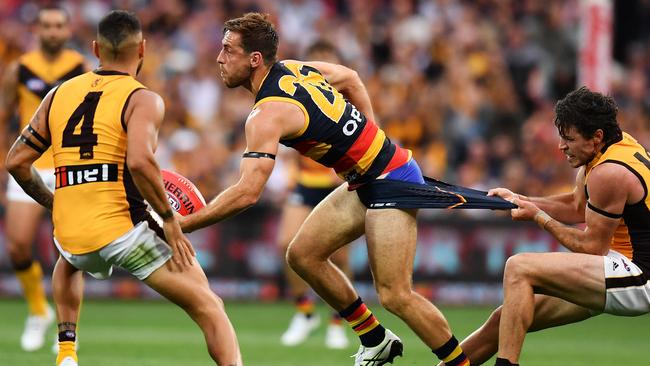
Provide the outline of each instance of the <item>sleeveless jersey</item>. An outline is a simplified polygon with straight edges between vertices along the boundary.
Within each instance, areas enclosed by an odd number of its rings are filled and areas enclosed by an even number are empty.
[[[305,156],[300,156],[298,164],[297,183],[305,187],[321,189],[326,188],[332,188],[336,187],[341,183],[340,179],[332,169],[319,164],[313,160]]]
[[[255,107],[269,101],[279,101],[291,103],[298,106],[303,112],[305,117],[304,127],[294,135],[283,138],[280,142],[299,151],[303,155],[329,168],[333,168],[340,177],[349,182],[350,189],[354,189],[406,163],[411,157],[411,152],[392,143],[373,121],[369,120],[326,81],[319,71],[312,67],[297,62],[276,62],[265,77],[255,100]]]
[[[53,213],[54,235],[63,249],[73,254],[82,254],[98,250],[130,230],[146,217],[146,204],[133,182],[126,164],[127,136],[124,118],[129,99],[134,92],[145,87],[128,74],[113,71],[97,70],[74,78],[61,84],[54,93],[48,115],[56,177],[56,188],[54,194]]]
[[[18,109],[21,130],[27,125],[43,99],[51,89],[66,80],[84,73],[83,56],[76,51],[65,49],[54,61],[47,60],[41,51],[37,50],[29,52],[20,57],[18,61]],[[51,150],[48,149],[33,165],[39,169],[51,169],[53,166]]]
[[[609,146],[595,157],[587,166],[585,170],[585,178],[587,178],[593,168],[604,163],[612,163],[622,165],[636,175],[644,188],[645,194],[640,202],[625,206],[620,223],[615,232],[610,245],[612,249],[626,256],[643,269],[644,273],[650,273],[650,197],[647,192],[650,181],[650,157],[645,149],[632,137],[624,132],[622,140]],[[587,192],[587,186],[585,182],[585,192]]]

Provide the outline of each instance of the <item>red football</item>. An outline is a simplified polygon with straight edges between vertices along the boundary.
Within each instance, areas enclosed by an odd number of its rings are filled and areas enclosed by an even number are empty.
[[[206,206],[204,198],[200,192],[193,183],[183,176],[177,173],[163,169],[161,171],[165,190],[169,203],[174,210],[184,216],[192,213]]]

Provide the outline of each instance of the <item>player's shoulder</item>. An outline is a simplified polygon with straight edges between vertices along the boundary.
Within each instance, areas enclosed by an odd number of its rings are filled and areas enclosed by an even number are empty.
[[[589,186],[596,185],[613,190],[624,190],[631,185],[640,184],[640,182],[636,171],[632,170],[630,166],[626,164],[621,164],[617,161],[606,161],[592,168],[585,180]]]
[[[143,88],[138,88],[133,91],[129,100],[130,105],[138,105],[154,107],[164,106],[164,99],[157,93],[145,87],[141,87]]]

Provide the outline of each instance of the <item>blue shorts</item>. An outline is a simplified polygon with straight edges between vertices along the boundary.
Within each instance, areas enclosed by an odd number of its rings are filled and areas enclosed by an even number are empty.
[[[414,159],[410,159],[407,163],[388,173],[384,179],[400,181],[421,184],[425,184],[425,183],[420,167]]]

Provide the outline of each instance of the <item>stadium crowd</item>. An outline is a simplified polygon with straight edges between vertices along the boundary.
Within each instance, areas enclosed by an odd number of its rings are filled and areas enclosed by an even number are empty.
[[[143,83],[165,97],[167,111],[157,155],[162,167],[174,169],[194,181],[207,198],[212,198],[238,176],[239,159],[244,148],[243,125],[253,99],[244,89],[228,90],[219,78],[216,57],[219,50],[224,20],[252,10],[271,13],[281,35],[281,59],[300,58],[303,51],[318,38],[335,43],[347,65],[357,70],[366,83],[374,105],[376,118],[391,138],[413,151],[426,175],[467,186],[485,189],[499,185],[529,195],[544,195],[565,189],[573,182],[574,174],[556,148],[558,141],[552,122],[554,102],[575,88],[579,1],[491,0],[469,1],[429,0],[284,0],[280,1],[242,0],[155,0],[75,1],[60,2],[70,13],[74,34],[70,46],[84,53],[90,62],[94,61],[90,47],[97,21],[111,8],[131,9],[142,19],[148,50],[140,77]],[[618,115],[624,129],[650,147],[650,100],[646,78],[650,72],[649,29],[638,29],[617,60],[611,90],[621,108]],[[5,0],[0,11],[0,75],[7,63],[35,45],[30,28],[39,6],[49,2]],[[280,204],[290,180],[287,167],[279,163],[268,187],[267,201]],[[2,169],[2,186],[6,181],[6,172]],[[14,137],[3,134],[9,145]],[[647,13],[650,6],[640,6]]]

